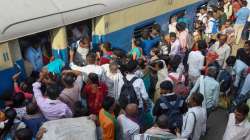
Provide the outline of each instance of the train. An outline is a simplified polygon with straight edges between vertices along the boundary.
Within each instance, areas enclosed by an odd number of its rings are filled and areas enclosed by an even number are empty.
[[[89,28],[90,32],[92,46],[95,47],[99,44],[107,41],[111,43],[113,48],[118,48],[127,51],[131,48],[131,39],[142,30],[150,27],[155,24],[161,25],[162,31],[166,33],[168,32],[168,25],[171,17],[181,12],[185,11],[186,16],[190,18],[193,21],[194,20],[198,9],[208,3],[208,0],[88,0],[44,0],[40,1],[28,0],[9,0],[7,1],[2,1],[0,11],[0,60],[0,95],[6,92],[10,92],[13,87],[12,77],[16,72],[21,72],[20,80],[25,78],[29,69],[25,64],[25,58],[23,54],[24,48],[22,44],[23,39],[28,38],[31,40],[34,35],[44,33],[49,38],[50,50],[53,56],[62,55],[67,56],[68,47],[69,45],[67,37],[67,28],[82,22],[86,23]]]

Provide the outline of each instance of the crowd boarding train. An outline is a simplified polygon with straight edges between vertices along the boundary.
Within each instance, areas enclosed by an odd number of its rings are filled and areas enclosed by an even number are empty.
[[[24,58],[25,49],[34,42],[35,38],[39,37],[44,43],[43,53],[53,55],[60,55],[67,57],[67,53],[70,40],[70,35],[69,30],[75,26],[84,25],[88,29],[87,33],[90,37],[93,48],[94,47],[103,42],[109,41],[112,45],[112,48],[119,48],[126,51],[130,50],[131,38],[140,34],[140,31],[146,28],[150,29],[153,24],[160,24],[163,32],[168,32],[168,25],[171,17],[181,12],[185,12],[186,16],[190,17],[191,20],[194,20],[196,12],[200,7],[207,3],[208,0],[125,0],[40,0],[36,1],[32,0],[7,0],[1,2],[0,15],[0,95],[3,93],[12,89],[13,85],[11,77],[20,70],[21,72],[21,79],[26,78],[26,72],[30,70],[25,64],[25,56]]]

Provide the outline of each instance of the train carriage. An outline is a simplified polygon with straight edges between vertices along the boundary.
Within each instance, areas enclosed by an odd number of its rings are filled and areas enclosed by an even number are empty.
[[[193,20],[197,9],[207,1],[202,0],[44,0],[40,1],[26,0],[9,0],[7,1],[2,1],[0,11],[0,60],[0,94],[13,88],[11,76],[18,71],[22,72],[21,78],[25,78],[26,72],[30,69],[25,67],[25,59],[23,53],[24,49],[22,40],[26,38],[33,39],[31,38],[37,34],[42,33],[48,37],[50,41],[49,48],[54,56],[60,55],[67,59],[67,54],[69,43],[67,36],[67,29],[74,24],[81,22],[87,23],[90,30],[92,44],[95,49],[98,44],[107,41],[111,43],[113,48],[119,48],[128,51],[131,47],[131,38],[141,32],[139,31],[145,28],[149,28],[154,24],[158,24],[162,26],[162,31],[167,33],[168,31],[169,18],[181,11],[185,11],[187,17]]]

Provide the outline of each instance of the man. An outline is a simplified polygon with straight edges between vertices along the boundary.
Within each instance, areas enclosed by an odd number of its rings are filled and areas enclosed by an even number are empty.
[[[100,80],[104,81],[105,79],[105,74],[104,70],[101,66],[97,65],[96,64],[96,54],[94,53],[88,53],[86,58],[87,64],[86,66],[79,66],[75,65],[73,61],[74,53],[71,49],[70,52],[70,66],[72,70],[74,70],[82,72],[82,75],[85,82],[86,82],[87,78],[89,74],[89,73],[93,73],[97,74],[100,79]]]
[[[138,110],[139,118],[139,124],[142,129],[143,125],[143,119],[144,113],[143,113],[146,108],[145,104],[148,99],[149,99],[148,94],[145,87],[143,80],[141,78],[137,78],[133,83],[132,85],[133,85],[135,92],[139,101]],[[135,72],[137,67],[137,63],[134,61],[129,61],[126,65],[126,71],[127,73],[125,77],[128,81],[131,81],[135,76],[136,78]],[[119,90],[118,92],[120,97],[121,90],[124,84],[124,81],[122,80],[120,81],[119,82]]]
[[[40,43],[38,39],[35,39],[33,42],[33,44],[30,48],[29,46],[26,52],[25,57],[25,58],[31,63],[33,67],[33,71],[37,73],[40,72],[40,71],[42,68],[44,64],[43,63],[43,56],[41,48],[39,45]]]
[[[208,67],[207,72],[207,76],[200,76],[196,82],[194,86],[190,92],[188,99],[192,96],[192,94],[196,93],[197,89],[204,97],[204,99],[202,105],[203,108],[207,109],[207,115],[209,116],[210,113],[217,107],[219,99],[220,87],[219,83],[218,82],[215,78],[217,77],[217,70],[213,65],[212,67]]]
[[[227,35],[225,34],[218,34],[218,40],[212,47],[211,45],[210,51],[216,52],[219,56],[218,60],[217,60],[221,67],[221,68],[225,68],[226,64],[226,61],[229,56],[230,56],[231,50],[230,46],[227,43]]]
[[[171,129],[175,129],[179,127],[181,127],[182,119],[182,114],[186,105],[184,99],[183,99],[175,94],[173,91],[173,85],[171,81],[163,81],[160,85],[160,91],[161,97],[157,100],[153,109],[153,115],[157,117],[158,117],[163,114],[167,115],[169,117],[171,125]],[[171,111],[172,112],[175,111],[177,112],[175,116],[171,115]],[[177,118],[172,118],[175,117]]]
[[[203,24],[206,24],[207,22],[207,7],[203,7],[200,9],[200,13],[196,16],[198,16],[198,20],[202,21]]]
[[[215,20],[214,15],[212,11],[208,11],[207,15],[208,19],[208,21],[206,25],[206,28],[205,32],[207,37],[210,38],[212,34],[213,35],[216,34],[218,31],[218,23],[216,19]]]
[[[170,41],[171,47],[171,49],[169,54],[170,56],[174,56],[180,53],[180,49],[181,45],[180,47],[180,42],[178,38],[177,40],[176,33],[172,32],[170,34],[170,39],[171,43]]]
[[[121,128],[121,139],[128,140],[132,140],[134,136],[135,135],[139,134],[140,130],[140,128],[138,124],[136,123],[136,119],[138,112],[138,105],[133,103],[129,104],[128,104],[125,109],[125,114],[122,114],[118,116],[118,121]]]
[[[250,9],[249,9],[246,7],[248,3],[246,2],[248,1],[242,1],[242,8],[240,8],[240,10],[236,13],[235,17],[236,15],[236,21],[234,27],[236,34],[236,44],[238,45],[240,41],[243,29],[244,29],[245,24],[246,24],[250,14]]]
[[[200,41],[198,41],[198,50],[196,51],[191,51],[188,56],[188,60],[187,63],[189,67],[188,68],[189,79],[191,83],[191,84],[196,82],[195,81],[199,78],[199,77],[201,73],[201,71],[204,65],[204,57],[201,51],[202,51],[205,46],[206,48],[206,42],[202,40]]]
[[[102,139],[105,140],[119,140],[118,134],[119,130],[118,127],[118,123],[114,115],[115,103],[115,99],[112,97],[107,96],[104,100],[103,105],[103,107],[99,113],[99,118],[100,126],[102,129],[103,134],[102,135]]]
[[[77,45],[75,57],[75,61],[77,64],[84,65],[86,64],[86,57],[89,52],[90,47],[90,43],[88,38],[84,38],[79,41],[77,41]]]
[[[247,119],[247,116],[249,111],[249,107],[245,104],[241,104],[241,105],[237,107],[234,113],[230,113],[227,125],[223,138],[223,140],[249,140],[250,138],[250,124]]]
[[[203,99],[204,99],[202,94],[198,93],[194,93],[190,98],[188,102],[189,106],[188,112],[184,115],[183,120],[183,124],[182,128],[181,137],[184,138],[195,140],[199,140],[202,134],[204,134],[206,130],[206,119],[207,121],[206,111],[202,106]]]
[[[221,7],[222,8],[218,8],[219,18],[219,24],[220,26],[225,25],[223,24],[227,21],[227,17],[226,13],[225,13],[223,8]]]
[[[41,83],[44,79],[46,75],[43,73],[41,73],[39,78],[38,81],[33,84],[33,90],[35,99],[40,109],[44,116],[47,120],[54,120],[64,118],[68,118],[73,116],[72,113],[72,112],[68,106],[64,103],[57,99],[59,95],[60,90],[57,84],[51,84],[47,86],[45,96],[42,95],[41,88]]]
[[[32,134],[31,130],[30,130],[27,128],[23,128],[18,130],[15,132],[15,140],[32,140]]]
[[[245,42],[244,48],[239,48],[237,51],[236,58],[240,60],[246,64],[246,65],[250,66],[250,40],[249,40]]]
[[[156,125],[152,127],[145,132],[145,134],[150,136],[151,137],[163,136],[165,138],[173,139],[177,138],[177,136],[171,133],[169,123],[169,119],[166,115],[162,114],[164,115],[159,115],[161,116],[157,117],[156,121]]]

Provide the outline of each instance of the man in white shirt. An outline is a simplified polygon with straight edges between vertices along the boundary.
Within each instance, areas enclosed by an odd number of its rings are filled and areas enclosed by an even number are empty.
[[[187,113],[183,116],[183,122],[182,131],[180,137],[193,140],[199,140],[201,136],[201,135],[205,134],[206,128],[206,122],[207,120],[206,111],[203,107],[202,109],[202,103],[204,99],[203,95],[199,93],[195,93],[190,97],[188,102],[190,106]]]
[[[204,65],[204,56],[201,51],[202,51],[202,49],[206,46],[206,42],[204,41],[198,41],[198,50],[196,51],[191,51],[189,54],[187,63],[189,67],[188,68],[189,79],[191,84],[194,84],[199,77],[201,73],[201,71]]]
[[[100,79],[100,80],[104,81],[105,79],[105,74],[104,70],[101,66],[97,65],[96,64],[96,55],[95,53],[91,53],[87,54],[86,61],[87,61],[87,65],[85,66],[79,66],[75,65],[73,61],[74,53],[71,49],[70,52],[70,67],[73,71],[74,70],[82,72],[83,77],[84,81],[86,81],[89,73],[93,73],[97,74]]]
[[[179,39],[177,39],[176,34],[177,33],[171,32],[170,35],[171,45],[171,49],[169,55],[172,56],[179,54],[180,52],[181,45]]]
[[[121,139],[128,140],[132,140],[134,136],[135,135],[139,134],[140,130],[140,128],[138,124],[136,123],[136,119],[138,111],[138,107],[137,104],[131,103],[133,104],[128,104],[125,109],[125,114],[122,114],[118,116],[118,120],[117,118],[120,127]]]
[[[235,112],[230,114],[229,117],[228,122],[223,138],[223,140],[249,140],[250,138],[250,124],[247,119],[248,111],[249,113],[249,107],[245,104],[243,104],[237,107]]]
[[[208,11],[207,15],[208,19],[207,23],[206,24],[206,28],[205,32],[208,38],[209,37],[210,39],[211,35],[218,33],[216,32],[218,32],[218,28],[217,24],[218,24],[216,20],[213,15],[213,12],[212,11]]]
[[[219,41],[217,41],[212,47],[211,45],[210,51],[214,51],[215,52],[219,55],[218,62],[222,68],[225,68],[226,64],[226,61],[228,57],[229,57],[231,53],[231,49],[229,45],[225,42],[227,42],[227,35],[223,34],[219,34],[218,37]]]
[[[207,24],[207,7],[203,7],[200,9],[200,13],[196,16],[198,16],[198,20],[202,21],[204,23],[202,24]]]

